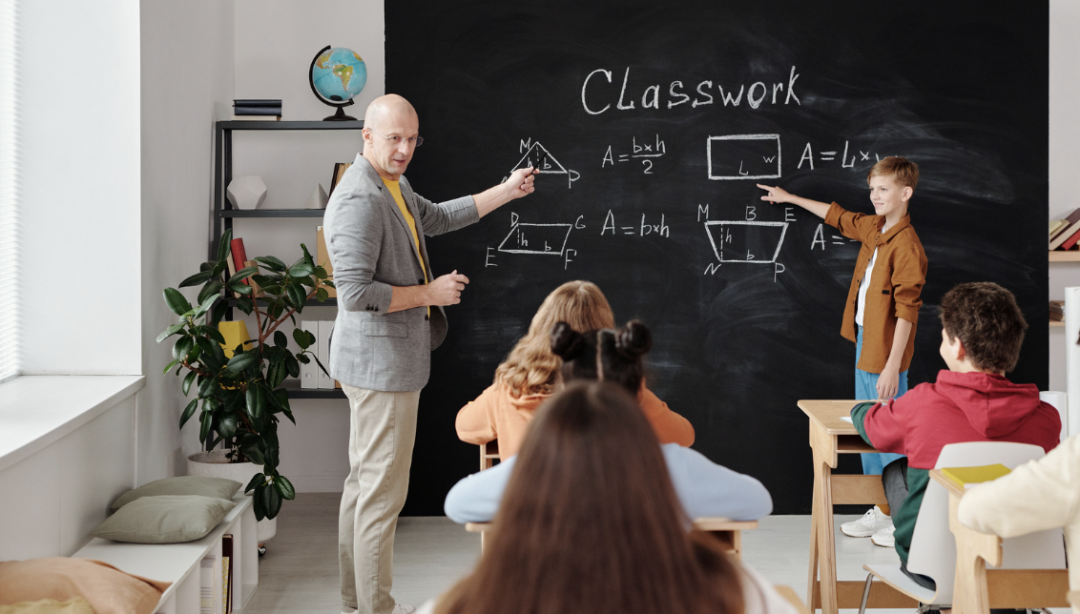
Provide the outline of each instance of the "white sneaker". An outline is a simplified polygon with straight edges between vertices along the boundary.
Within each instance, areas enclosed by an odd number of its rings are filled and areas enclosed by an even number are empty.
[[[888,527],[892,527],[892,521],[890,516],[883,514],[877,506],[875,506],[866,512],[860,519],[842,524],[840,528],[845,535],[852,537],[869,537]]]
[[[416,611],[416,607],[399,603],[396,603],[392,611],[392,614],[414,614]]]
[[[895,548],[895,538],[894,536],[895,526],[891,524],[889,526],[875,533],[871,537],[871,542],[878,546],[891,548]]]

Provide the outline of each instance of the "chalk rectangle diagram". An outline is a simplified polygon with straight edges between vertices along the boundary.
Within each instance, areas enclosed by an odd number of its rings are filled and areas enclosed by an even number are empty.
[[[714,252],[719,262],[724,263],[773,264],[779,255],[788,225],[786,222],[743,221],[710,221],[704,223]]]
[[[504,253],[549,255],[562,256],[573,224],[551,224],[517,223],[512,228],[510,232],[498,246],[498,251]]]
[[[707,142],[708,179],[713,180],[749,180],[776,179],[781,177],[781,143],[779,134],[748,134],[742,135],[709,136]]]

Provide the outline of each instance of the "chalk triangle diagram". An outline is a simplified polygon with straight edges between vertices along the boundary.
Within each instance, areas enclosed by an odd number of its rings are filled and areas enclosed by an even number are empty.
[[[510,171],[512,173],[518,169],[532,167],[538,169],[539,173],[544,174],[565,174],[569,175],[569,171],[558,162],[543,145],[536,141],[529,149],[522,158]]]

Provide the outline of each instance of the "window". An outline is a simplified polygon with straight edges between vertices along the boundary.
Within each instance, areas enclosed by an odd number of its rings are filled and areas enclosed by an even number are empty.
[[[19,148],[20,130],[17,103],[19,97],[18,8],[15,0],[0,0],[0,383],[17,375],[20,365],[21,348],[20,339],[18,278],[19,268],[20,242],[18,206],[19,202]]]

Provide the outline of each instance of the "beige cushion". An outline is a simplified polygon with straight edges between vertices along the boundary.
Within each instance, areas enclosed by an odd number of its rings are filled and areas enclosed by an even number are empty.
[[[0,562],[0,604],[21,604],[49,599],[63,602],[78,597],[86,598],[95,614],[153,614],[164,591],[171,583],[150,580],[125,573],[108,564],[95,560],[56,557],[22,561]]]
[[[110,511],[115,511],[127,504],[139,498],[150,496],[175,495],[194,495],[230,500],[243,484],[234,480],[210,477],[190,476],[181,476],[153,481],[145,485],[127,492],[119,497],[110,507]]]
[[[183,496],[164,496],[142,497],[124,506],[89,533],[93,536],[120,542],[163,544],[193,541],[202,538],[217,526],[235,504],[229,500],[191,495]]]
[[[47,599],[31,602],[22,602],[10,605],[0,605],[0,614],[95,614],[86,598],[77,597],[63,602],[52,599]]]

